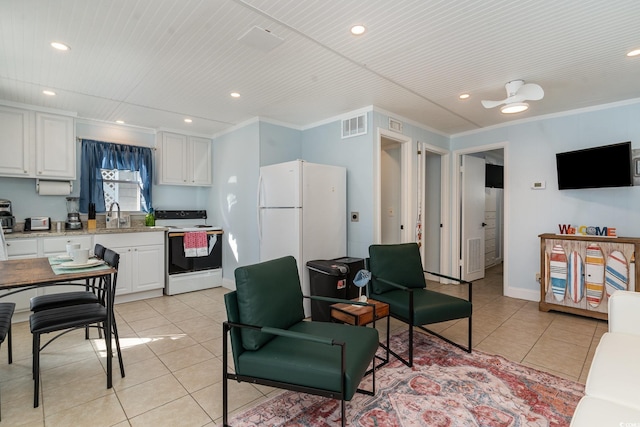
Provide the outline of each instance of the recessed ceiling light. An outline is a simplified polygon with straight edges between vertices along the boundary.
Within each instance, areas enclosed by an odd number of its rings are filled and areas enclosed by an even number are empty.
[[[57,94],[53,91],[49,90],[43,90],[42,93],[49,96],[54,96]]]
[[[184,120],[185,123],[192,123],[192,119],[186,118]]]
[[[240,93],[236,92],[232,92],[231,91],[230,96],[234,98],[239,98],[241,96]]]
[[[366,28],[362,25],[353,25],[350,30],[353,35],[362,35],[366,30]]]
[[[529,104],[527,103],[522,102],[520,103],[513,103],[505,105],[501,108],[501,112],[504,114],[513,114],[525,111],[529,108]]]
[[[53,41],[55,42],[51,42],[51,46],[57,50],[66,51],[70,50],[70,47],[67,45],[63,43]]]
[[[469,98],[470,96],[470,94],[468,93],[463,93],[459,95],[459,99],[460,99],[464,100]]]
[[[119,124],[124,124],[126,123],[122,120],[116,120],[116,123]]]
[[[626,54],[626,56],[630,57],[639,56],[640,54],[640,49],[634,49]]]

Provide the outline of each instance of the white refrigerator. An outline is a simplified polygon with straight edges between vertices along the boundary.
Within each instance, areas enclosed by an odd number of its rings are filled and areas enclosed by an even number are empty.
[[[310,163],[300,160],[261,167],[258,188],[258,227],[260,246],[260,260],[265,261],[289,255],[296,258],[303,295],[310,295],[310,283],[306,263],[311,260],[339,258],[347,255],[346,168],[334,166]],[[305,298],[304,303],[305,315],[310,316],[310,302]]]

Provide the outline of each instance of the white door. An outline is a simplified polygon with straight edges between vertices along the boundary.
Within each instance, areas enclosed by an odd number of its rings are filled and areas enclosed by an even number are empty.
[[[284,163],[266,166],[260,168],[260,173],[258,193],[258,207],[301,207],[300,161],[293,161]]]
[[[461,213],[462,218],[461,243],[462,279],[471,281],[480,279],[484,277],[484,259],[485,255],[484,230],[485,192],[485,159],[466,155],[462,155]]]
[[[381,204],[380,208],[381,216],[381,244],[394,244],[403,243],[403,236],[402,229],[403,225],[402,198],[404,196],[402,186],[402,173],[401,144],[387,138],[382,138],[382,147],[380,155],[381,181],[380,185],[381,189]]]
[[[301,248],[300,225],[300,208],[259,208],[259,222],[258,227],[260,246],[260,261],[265,261],[291,255],[295,257],[298,264],[298,269],[301,270],[300,259]]]

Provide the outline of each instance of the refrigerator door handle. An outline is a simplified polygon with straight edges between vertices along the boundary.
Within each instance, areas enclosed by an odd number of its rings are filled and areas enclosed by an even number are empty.
[[[259,178],[257,189],[257,217],[258,235],[259,241],[262,241],[262,234],[261,213],[261,197],[262,183],[263,179],[261,174]]]

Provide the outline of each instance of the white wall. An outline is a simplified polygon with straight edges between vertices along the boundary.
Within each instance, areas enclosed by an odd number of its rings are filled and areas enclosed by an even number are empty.
[[[341,139],[341,122],[338,120],[303,131],[301,151],[302,159],[312,162],[347,167],[347,212],[359,212],[360,218],[358,222],[347,222],[347,246],[348,256],[363,258],[368,257],[368,247],[373,239],[373,168],[373,135],[371,123],[371,112],[367,112],[367,133],[364,135]]]
[[[209,189],[209,200],[207,209],[211,217],[211,222],[219,225],[224,229],[223,242],[223,278],[227,287],[234,283],[234,272],[237,267],[259,262],[259,251],[257,223],[257,205],[256,194],[259,171],[260,136],[258,121],[216,138],[213,142],[213,184]]]
[[[259,126],[260,162],[260,166],[263,166],[301,159],[301,140],[302,136],[301,131],[282,126],[260,121]]]
[[[451,150],[458,150],[498,143],[508,142],[509,146],[505,160],[505,190],[508,194],[505,216],[508,222],[505,231],[505,247],[508,263],[505,267],[506,295],[533,300],[539,300],[539,284],[534,278],[539,269],[539,234],[558,231],[558,223],[616,227],[620,236],[640,236],[640,187],[624,188],[569,190],[559,191],[557,185],[555,153],[631,140],[633,148],[640,148],[640,103],[630,105],[612,106],[591,111],[579,111],[566,115],[543,118],[461,135],[454,135],[451,139]],[[546,190],[531,190],[531,182],[546,180]]]

